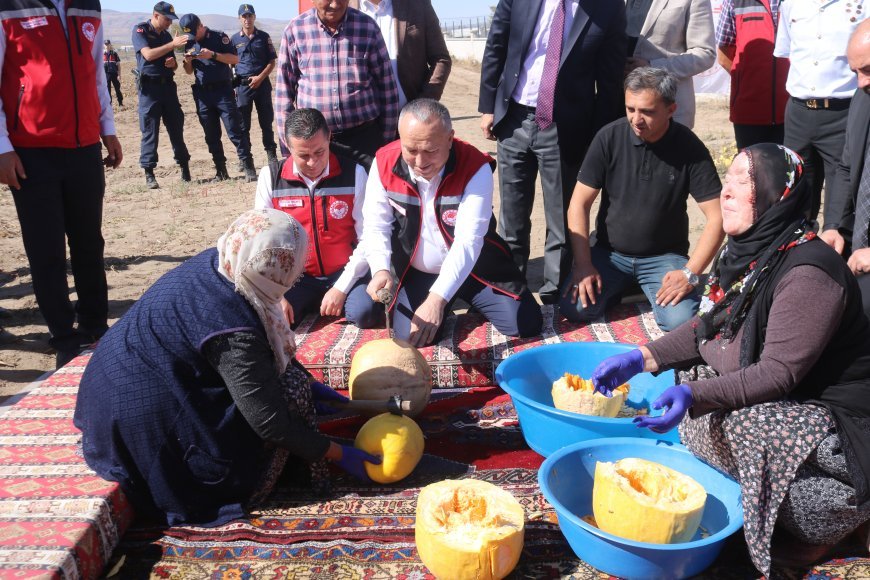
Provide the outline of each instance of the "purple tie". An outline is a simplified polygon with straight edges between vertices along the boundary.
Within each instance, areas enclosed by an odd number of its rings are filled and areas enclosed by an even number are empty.
[[[547,129],[553,122],[554,97],[561,57],[564,24],[565,20],[565,0],[559,0],[551,26],[542,74],[540,82],[536,109],[535,120],[541,130]]]

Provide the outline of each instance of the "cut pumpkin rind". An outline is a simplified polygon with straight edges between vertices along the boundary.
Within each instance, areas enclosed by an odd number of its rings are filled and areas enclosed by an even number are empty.
[[[627,398],[630,387],[628,383],[621,385],[612,391],[612,397],[607,397],[597,392],[591,380],[585,380],[577,375],[565,373],[565,375],[553,383],[551,392],[554,404],[557,409],[580,414],[612,418],[617,416],[622,408]]]
[[[415,536],[418,553],[422,561],[437,578],[447,580],[493,580],[504,578],[514,569],[521,555],[524,539],[524,512],[518,501],[508,492],[489,483],[477,480],[445,480],[425,487],[420,492],[417,502]]]

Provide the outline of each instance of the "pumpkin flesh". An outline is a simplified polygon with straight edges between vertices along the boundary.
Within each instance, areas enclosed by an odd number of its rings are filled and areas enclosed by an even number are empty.
[[[612,418],[617,416],[622,408],[627,398],[630,388],[628,383],[621,385],[612,391],[612,397],[607,397],[596,391],[591,380],[586,380],[577,375],[567,373],[553,383],[551,392],[554,406],[558,409],[580,414]]]

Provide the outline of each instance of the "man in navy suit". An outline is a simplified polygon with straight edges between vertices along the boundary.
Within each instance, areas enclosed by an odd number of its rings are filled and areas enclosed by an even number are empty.
[[[530,251],[531,215],[534,200],[536,175],[540,173],[544,198],[546,225],[544,280],[539,292],[544,304],[558,301],[560,280],[570,272],[570,245],[566,238],[566,209],[586,149],[599,128],[623,115],[623,67],[627,51],[625,4],[623,0],[500,0],[495,11],[482,63],[479,105],[481,127],[486,138],[498,141],[499,180],[501,201],[499,218],[500,232],[510,248],[515,262],[525,274]]]

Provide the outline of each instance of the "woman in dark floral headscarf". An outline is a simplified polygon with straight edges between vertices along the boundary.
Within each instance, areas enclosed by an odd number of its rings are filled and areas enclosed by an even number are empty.
[[[870,326],[864,314],[856,281],[837,254],[817,238],[807,217],[811,197],[800,160],[791,150],[771,143],[749,147],[736,156],[727,174],[720,201],[727,240],[714,263],[697,316],[669,334],[634,351],[604,360],[592,375],[597,388],[606,392],[641,371],[655,372],[675,368],[692,368],[680,374],[681,383],[666,390],[652,407],[667,409],[663,416],[636,418],[638,425],[662,433],[680,424],[681,439],[697,455],[734,476],[741,484],[747,542],[753,562],[765,575],[770,573],[772,551],[775,565],[804,565],[818,559],[870,517]]]

